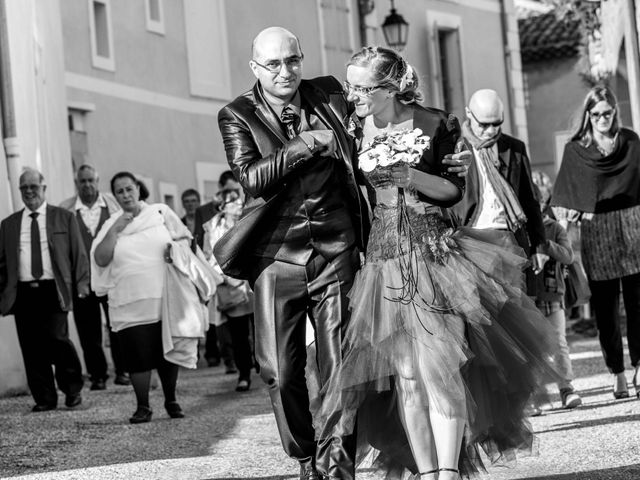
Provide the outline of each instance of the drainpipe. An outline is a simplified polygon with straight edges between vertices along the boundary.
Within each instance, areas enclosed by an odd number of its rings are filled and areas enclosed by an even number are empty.
[[[637,14],[634,0],[626,0],[627,20],[627,24],[625,30],[625,54],[629,77],[629,86],[630,100],[633,128],[636,132],[640,131],[640,51],[638,27],[636,19]]]
[[[0,111],[2,114],[2,138],[7,160],[7,166],[9,185],[11,193],[12,205],[11,211],[21,204],[21,198],[18,187],[21,163],[19,153],[19,145],[16,130],[15,110],[13,100],[13,93],[8,33],[8,22],[5,2],[0,0]]]
[[[500,16],[502,29],[503,51],[506,69],[507,103],[509,109],[510,127],[511,131],[514,136],[518,136],[518,132],[516,120],[513,90],[512,70],[512,61],[508,38],[508,22],[505,4],[505,0],[499,0],[500,10]]]

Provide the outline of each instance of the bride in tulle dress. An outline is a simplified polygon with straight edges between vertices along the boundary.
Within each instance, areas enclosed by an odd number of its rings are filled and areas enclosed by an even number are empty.
[[[508,233],[452,228],[446,218],[446,208],[460,200],[464,190],[464,179],[447,173],[442,161],[445,155],[454,153],[460,135],[457,118],[439,110],[419,106],[418,75],[396,52],[382,48],[367,47],[354,55],[348,65],[345,88],[362,122],[360,131],[360,163],[376,197],[365,263],[358,273],[350,294],[351,317],[344,334],[343,367],[319,395],[313,413],[317,437],[341,436],[357,430],[360,452],[376,452],[376,464],[390,477],[399,477],[407,470],[422,480],[449,480],[471,475],[483,469],[477,447],[481,447],[492,462],[511,459],[518,450],[531,451],[534,439],[524,411],[535,395],[554,373],[547,363],[551,334],[544,318],[522,291],[523,269],[527,260]],[[428,146],[414,167],[404,163],[370,169],[368,149],[380,135],[418,128],[428,137]]]

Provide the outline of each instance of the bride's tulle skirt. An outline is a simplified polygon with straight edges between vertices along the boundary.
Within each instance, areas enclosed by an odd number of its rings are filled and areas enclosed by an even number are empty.
[[[523,293],[523,269],[527,261],[508,233],[464,228],[453,231],[436,214],[410,214],[413,244],[399,255],[395,210],[377,211],[365,264],[357,274],[350,295],[351,316],[344,334],[344,356],[341,370],[312,399],[312,411],[317,438],[348,435],[357,429],[361,451],[377,450],[379,464],[390,477],[406,468],[415,473],[416,469],[406,437],[396,410],[396,382],[408,379],[414,387],[411,401],[424,405],[426,415],[429,408],[446,417],[463,419],[467,426],[459,468],[468,475],[483,468],[478,452],[480,446],[492,462],[512,460],[518,451],[530,452],[535,443],[525,412],[536,396],[544,395],[543,383],[557,380],[550,362],[552,330],[531,299]]]

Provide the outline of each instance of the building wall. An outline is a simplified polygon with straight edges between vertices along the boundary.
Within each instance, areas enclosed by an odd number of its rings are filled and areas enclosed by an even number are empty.
[[[529,133],[529,151],[533,168],[543,170],[554,178],[559,166],[559,157],[562,153],[564,143],[562,139],[575,128],[583,100],[589,88],[581,79],[579,75],[581,62],[580,58],[568,58],[528,64],[524,67],[528,92],[527,114]]]
[[[437,40],[435,36],[435,26],[450,26],[459,28],[465,104],[472,92],[482,88],[491,88],[496,90],[504,100],[507,106],[505,114],[505,131],[512,132],[509,102],[510,97],[507,80],[510,70],[505,58],[503,27],[499,0],[470,1],[466,0],[416,0],[396,4],[397,10],[410,23],[408,44],[404,52],[407,59],[419,72],[426,104],[441,108],[445,107],[436,85],[439,80],[439,71],[437,53]],[[368,25],[381,25],[389,11],[388,5],[383,3],[377,6],[372,19],[367,20]],[[379,27],[376,31],[371,29],[373,39],[369,43],[385,45],[383,33]],[[465,111],[461,108],[453,112],[463,120]]]
[[[11,74],[13,86],[17,144],[17,176],[23,166],[37,167],[44,174],[47,184],[46,198],[52,203],[59,202],[72,187],[70,154],[66,123],[66,101],[64,87],[64,78],[62,36],[58,0],[6,0],[5,5],[8,22],[6,26],[9,39]],[[26,385],[21,355],[16,335],[13,316],[0,318],[0,394],[17,391],[25,391]],[[4,184],[1,190],[5,199],[10,191],[17,189],[17,178],[10,177],[6,168],[6,160],[2,155],[3,166],[0,170],[0,179]],[[21,202],[0,202],[0,213],[4,219],[12,211],[22,208]]]

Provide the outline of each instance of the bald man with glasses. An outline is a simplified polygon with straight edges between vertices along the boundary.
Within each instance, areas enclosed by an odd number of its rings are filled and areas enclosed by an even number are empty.
[[[26,169],[19,178],[19,186],[25,208],[4,219],[0,225],[0,314],[5,315],[14,315],[18,337],[23,357],[28,385],[36,404],[32,409],[33,413],[56,409],[58,400],[55,382],[65,395],[65,406],[73,409],[82,403],[81,392],[83,384],[81,365],[75,348],[69,338],[67,313],[72,309],[72,300],[75,293],[80,298],[85,298],[89,293],[90,276],[88,259],[75,216],[67,210],[47,204],[45,200],[46,183],[41,173],[32,169]]]
[[[504,105],[496,91],[483,88],[472,95],[465,110],[467,119],[462,127],[463,137],[469,148],[474,154],[467,179],[465,195],[461,201],[450,209],[461,225],[482,229],[508,230],[513,233],[517,242],[525,251],[532,263],[532,268],[527,270],[526,281],[528,295],[535,296],[535,280],[533,275],[540,272],[548,257],[538,252],[538,248],[546,242],[543,222],[539,205],[534,193],[530,164],[524,142],[502,132],[502,125],[504,121]]]

